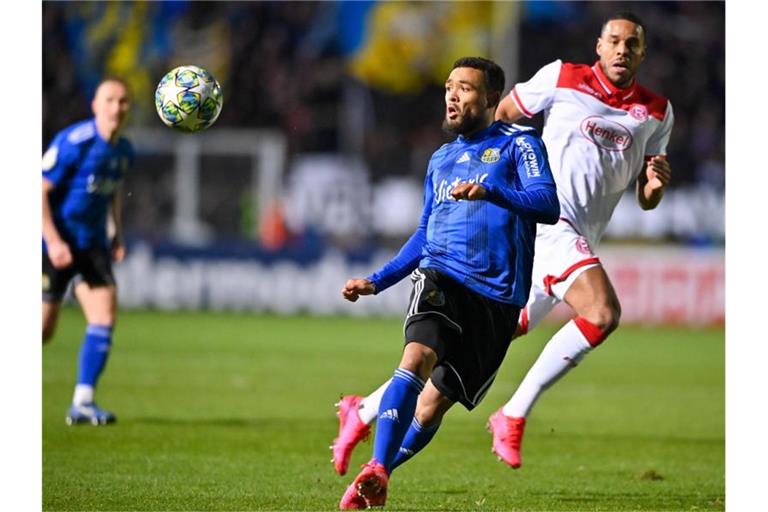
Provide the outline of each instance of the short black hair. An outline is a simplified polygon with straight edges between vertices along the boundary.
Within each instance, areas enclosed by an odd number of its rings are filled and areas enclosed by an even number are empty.
[[[452,69],[463,67],[467,67],[477,69],[483,71],[485,84],[487,92],[498,92],[500,100],[505,84],[505,75],[503,70],[498,64],[491,60],[481,57],[462,57],[455,61]]]
[[[647,30],[645,24],[641,18],[633,13],[628,11],[619,11],[605,18],[601,26],[600,34],[602,35],[605,29],[607,24],[611,21],[616,20],[624,20],[629,21],[642,28],[643,37],[644,41],[647,41]]]

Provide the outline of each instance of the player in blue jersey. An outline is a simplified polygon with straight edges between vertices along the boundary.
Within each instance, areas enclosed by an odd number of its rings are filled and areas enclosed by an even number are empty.
[[[133,149],[128,140],[119,135],[131,106],[128,86],[121,79],[109,78],[99,83],[92,104],[93,118],[72,125],[58,133],[44,155],[42,167],[42,234],[43,238],[42,267],[42,334],[43,342],[50,340],[54,333],[62,300],[69,284],[74,279],[76,296],[85,315],[87,325],[79,356],[78,373],[72,404],[65,417],[68,424],[88,423],[98,425],[115,422],[115,415],[98,407],[94,401],[95,387],[105,366],[111,345],[117,305],[117,291],[110,261],[121,261],[126,253],[123,242],[118,190],[124,174],[133,163]],[[107,226],[109,218],[114,229],[114,235],[108,239]]]
[[[360,295],[378,294],[410,274],[414,285],[404,327],[405,341],[402,358],[381,399],[373,456],[346,491],[340,503],[340,509],[357,509],[385,505],[390,472],[415,454],[432,439],[445,413],[458,401],[470,411],[482,400],[503,360],[530,289],[536,223],[554,224],[560,215],[557,195],[543,143],[533,129],[493,121],[504,86],[504,73],[496,63],[482,58],[463,58],[456,61],[445,85],[446,113],[442,128],[459,137],[435,151],[429,163],[424,184],[424,208],[417,230],[388,264],[366,278],[349,279],[341,292],[346,299],[355,302]]]

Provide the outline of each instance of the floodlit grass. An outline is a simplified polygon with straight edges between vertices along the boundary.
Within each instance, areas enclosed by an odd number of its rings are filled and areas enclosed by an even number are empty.
[[[121,312],[112,354],[97,396],[99,404],[118,413],[118,424],[106,427],[67,427],[63,422],[74,384],[77,356],[84,326],[79,310],[66,309],[55,340],[43,350],[43,506],[45,510],[333,510],[358,466],[370,457],[371,443],[362,444],[355,453],[349,476],[342,478],[333,473],[328,447],[337,430],[333,404],[341,393],[368,393],[391,375],[402,348],[402,319],[325,318],[205,313]],[[725,461],[724,330],[622,327],[575,370],[543,396],[529,420],[524,447],[524,467],[515,472],[494,459],[485,427],[486,417],[506,400],[556,327],[545,326],[514,342],[496,381],[482,404],[472,414],[457,405],[448,415],[432,445],[393,474],[387,510],[517,510],[526,511],[723,510]]]

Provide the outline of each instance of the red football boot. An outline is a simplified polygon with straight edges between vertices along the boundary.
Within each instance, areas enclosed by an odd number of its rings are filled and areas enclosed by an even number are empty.
[[[488,423],[488,430],[493,435],[492,451],[502,460],[515,469],[521,467],[521,457],[520,452],[522,439],[526,422],[525,418],[521,417],[515,418],[505,416],[500,408],[494,414],[490,416]]]
[[[339,420],[339,430],[338,437],[335,438],[331,447],[333,454],[333,462],[335,471],[340,475],[345,475],[347,471],[352,452],[355,447],[359,442],[368,438],[371,431],[370,425],[363,423],[358,414],[359,405],[363,398],[355,395],[343,396],[336,405],[339,409],[337,413]]]

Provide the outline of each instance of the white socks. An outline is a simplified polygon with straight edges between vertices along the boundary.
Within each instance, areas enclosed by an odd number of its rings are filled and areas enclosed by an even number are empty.
[[[76,384],[73,399],[73,405],[81,405],[93,402],[94,398],[95,391],[93,386],[85,384]]]
[[[560,329],[548,342],[536,361],[530,369],[510,400],[503,407],[503,414],[509,417],[526,417],[541,393],[553,384],[579,363],[584,356],[592,349],[591,345],[573,320],[571,320]]]
[[[381,399],[390,382],[391,379],[385,382],[377,389],[364,398],[361,402],[360,408],[358,410],[358,414],[361,420],[366,424],[370,424],[377,418]]]

